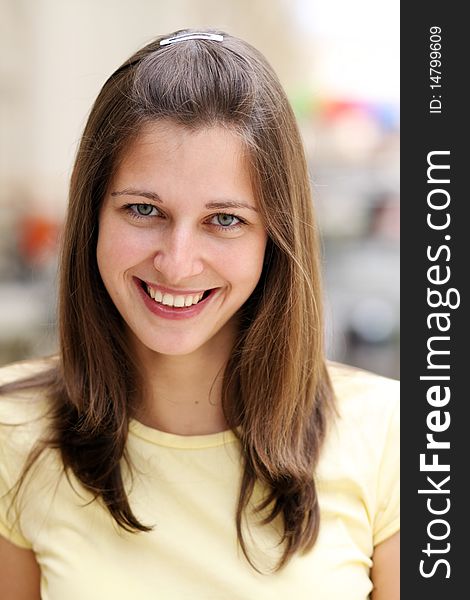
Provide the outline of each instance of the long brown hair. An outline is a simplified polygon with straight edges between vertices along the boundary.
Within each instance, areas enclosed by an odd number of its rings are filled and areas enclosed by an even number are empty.
[[[309,550],[315,543],[319,526],[319,510],[314,473],[333,407],[333,396],[324,356],[318,240],[305,157],[295,117],[279,81],[264,57],[248,43],[219,31],[204,30],[224,35],[223,42],[198,39],[160,46],[160,37],[127,60],[105,83],[91,111],[77,154],[71,180],[69,210],[64,232],[60,269],[59,316],[60,351],[57,366],[25,385],[45,385],[53,401],[53,435],[47,445],[59,448],[64,465],[97,497],[101,497],[119,526],[134,532],[150,529],[136,518],[129,503],[121,475],[122,460],[126,460],[126,444],[129,420],[136,412],[131,402],[140,386],[139,370],[126,344],[123,321],[107,293],[99,273],[96,258],[99,210],[108,184],[123,151],[146,123],[165,118],[190,129],[221,125],[238,134],[246,147],[250,162],[252,183],[269,238],[264,267],[258,286],[241,311],[241,328],[224,375],[223,404],[226,420],[239,437],[242,450],[243,472],[236,518],[239,543],[254,569],[243,535],[243,524],[256,481],[265,489],[264,500],[257,507],[266,525],[279,518],[283,524],[281,568],[296,552]],[[192,32],[185,29],[170,35]]]

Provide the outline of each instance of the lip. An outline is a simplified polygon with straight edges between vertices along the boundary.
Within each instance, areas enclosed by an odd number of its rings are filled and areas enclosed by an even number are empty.
[[[172,307],[158,303],[148,296],[148,295],[141,285],[147,283],[135,278],[136,286],[143,301],[147,308],[155,315],[165,319],[174,320],[188,319],[196,316],[200,314],[212,300],[216,295],[220,288],[213,288],[208,296],[197,304],[187,307],[182,307],[178,308]],[[158,286],[159,290],[175,294],[175,290]],[[179,294],[183,295],[183,293],[179,290]],[[191,292],[187,292],[189,295]]]

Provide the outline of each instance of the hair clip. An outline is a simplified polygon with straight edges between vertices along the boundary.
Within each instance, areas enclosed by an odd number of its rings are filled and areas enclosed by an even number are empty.
[[[161,46],[167,45],[172,43],[194,39],[201,39],[217,41],[223,41],[223,36],[218,34],[199,32],[195,33],[183,34],[161,40],[159,44]]]

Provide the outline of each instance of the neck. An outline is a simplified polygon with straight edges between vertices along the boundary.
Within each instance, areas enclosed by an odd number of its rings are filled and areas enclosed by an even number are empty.
[[[233,344],[233,334],[227,337],[226,333],[190,354],[176,356],[159,354],[143,348],[142,361],[145,385],[143,392],[143,400],[137,417],[143,424],[165,432],[183,435],[203,435],[225,431],[227,427],[222,408],[222,383],[225,369]]]

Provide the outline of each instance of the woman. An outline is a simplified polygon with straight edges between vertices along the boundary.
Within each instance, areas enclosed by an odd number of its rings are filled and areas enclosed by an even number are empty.
[[[153,42],[135,54],[108,79],[94,105],[81,142],[71,180],[70,201],[63,243],[60,288],[60,356],[4,369],[0,418],[3,453],[0,469],[0,597],[22,599],[167,598],[295,598],[362,599],[398,599],[398,526],[396,385],[386,379],[324,362],[317,240],[305,159],[294,116],[277,78],[261,54],[245,42],[221,32],[183,30]]]

